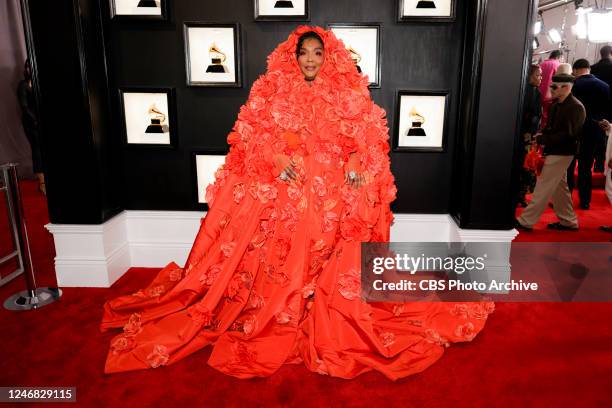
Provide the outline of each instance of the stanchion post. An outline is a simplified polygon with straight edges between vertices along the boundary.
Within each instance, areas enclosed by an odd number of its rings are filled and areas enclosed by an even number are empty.
[[[13,163],[9,163],[1,166],[7,190],[7,206],[11,215],[13,232],[18,251],[20,251],[24,270],[24,274],[26,282],[26,290],[17,293],[9,297],[4,303],[4,307],[9,310],[29,310],[42,307],[59,299],[62,293],[60,289],[47,287],[41,288],[36,288],[36,281],[32,261],[27,231],[26,221],[20,191],[16,166],[19,164]]]

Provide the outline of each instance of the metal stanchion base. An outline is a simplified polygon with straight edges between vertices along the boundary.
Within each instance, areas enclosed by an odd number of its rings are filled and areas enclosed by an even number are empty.
[[[43,287],[35,289],[35,296],[30,291],[26,290],[16,293],[5,300],[4,305],[5,309],[16,311],[37,309],[48,304],[52,303],[60,298],[62,294],[61,288]]]

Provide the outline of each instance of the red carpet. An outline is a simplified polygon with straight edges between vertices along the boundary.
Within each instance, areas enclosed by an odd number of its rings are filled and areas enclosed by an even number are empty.
[[[155,274],[156,268],[133,268],[110,289],[84,289],[66,288],[60,302],[32,312],[12,313],[2,309],[0,313],[2,358],[0,362],[0,386],[76,386],[78,406],[171,406],[190,403],[196,406],[288,406],[318,405],[364,406],[526,406],[609,406],[612,401],[612,327],[612,304],[530,303],[498,303],[485,329],[473,342],[451,346],[440,361],[422,373],[394,383],[374,371],[352,380],[335,379],[313,373],[298,365],[285,366],[269,379],[239,380],[219,373],[205,364],[210,349],[193,355],[171,366],[153,370],[104,375],[102,371],[112,333],[101,334],[97,331],[104,300],[141,288]],[[35,181],[22,182],[34,263],[41,286],[54,285],[53,264],[54,249],[51,237],[42,226],[48,222],[45,198],[37,193]],[[595,224],[591,225],[579,214],[583,229],[571,236],[606,239],[608,235],[595,235]],[[0,300],[23,288],[23,278],[18,278],[0,289]],[[558,234],[536,231],[529,238],[565,239]]]

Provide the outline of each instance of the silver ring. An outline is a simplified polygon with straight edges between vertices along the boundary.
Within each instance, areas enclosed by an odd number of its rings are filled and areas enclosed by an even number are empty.
[[[288,177],[285,171],[282,171],[279,176],[280,179],[286,181]]]
[[[355,171],[350,171],[349,174],[349,179],[354,180],[357,178],[357,175]]]

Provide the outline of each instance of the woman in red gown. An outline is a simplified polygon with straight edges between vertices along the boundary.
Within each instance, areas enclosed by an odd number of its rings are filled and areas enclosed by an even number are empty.
[[[393,380],[421,371],[436,361],[451,342],[471,341],[482,328],[494,303],[367,303],[360,298],[360,242],[387,242],[393,217],[389,205],[395,199],[396,189],[389,161],[388,130],[384,111],[370,99],[367,79],[358,73],[348,51],[332,32],[318,27],[299,26],[268,58],[268,72],[257,79],[228,139],[231,149],[207,191],[208,208],[184,268],[171,261],[146,288],[106,302],[100,330],[123,328],[112,341],[105,367],[106,373],[159,367],[173,363],[211,344],[213,348],[208,364],[222,372],[241,378],[272,375],[281,365],[303,363],[312,372],[350,379],[374,368]]]

